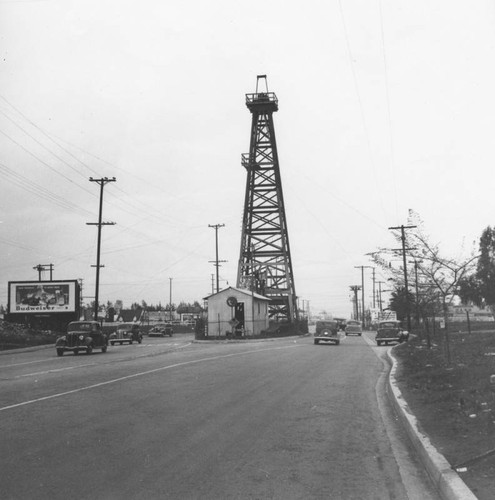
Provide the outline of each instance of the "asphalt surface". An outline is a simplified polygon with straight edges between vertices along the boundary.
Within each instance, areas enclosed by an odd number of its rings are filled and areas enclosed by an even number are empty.
[[[311,337],[283,339],[261,342],[195,343],[187,334],[170,338],[146,338],[142,345],[109,347],[107,354],[56,357],[55,348],[0,356],[0,417],[2,432],[0,440],[1,499],[318,499],[434,499],[439,498],[387,398],[388,359],[385,348],[372,346],[361,337],[346,337],[340,346],[314,345]]]

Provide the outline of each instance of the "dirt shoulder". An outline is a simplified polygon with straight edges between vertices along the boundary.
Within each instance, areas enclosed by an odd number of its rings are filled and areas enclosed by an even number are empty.
[[[416,337],[394,349],[394,356],[399,360],[396,376],[397,384],[409,406],[416,417],[422,430],[428,435],[434,445],[445,457],[476,496],[481,500],[493,499],[495,471],[495,384],[490,384],[490,376],[495,374],[495,332],[457,333],[448,335],[448,342],[444,332],[439,332],[431,341],[431,348],[426,340]]]

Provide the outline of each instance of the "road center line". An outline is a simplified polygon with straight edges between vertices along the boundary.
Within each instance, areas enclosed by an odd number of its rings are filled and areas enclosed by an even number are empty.
[[[0,408],[0,411],[3,411],[56,398],[73,394],[87,390],[93,389],[116,383],[165,370],[202,362],[215,360],[249,354],[267,351],[287,349],[301,346],[296,344],[287,346],[253,350],[205,358],[189,361],[174,364],[121,377],[103,382],[82,387],[68,391],[30,400]]]
[[[85,364],[67,367],[47,370],[44,371],[25,374],[14,377],[14,379],[23,378],[27,377],[43,375],[51,373],[55,373],[64,371],[68,370],[72,370],[84,367],[93,366],[97,365],[95,364],[97,363],[87,363],[89,364]]]
[[[15,367],[26,365],[39,363],[46,362],[46,359],[41,359],[39,360],[32,361],[6,365],[0,366],[1,369],[5,369]]]

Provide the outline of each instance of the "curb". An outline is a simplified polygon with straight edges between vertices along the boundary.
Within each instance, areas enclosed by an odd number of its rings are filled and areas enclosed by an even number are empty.
[[[444,456],[433,446],[428,436],[419,429],[418,421],[411,411],[401,392],[398,387],[395,377],[397,366],[397,361],[389,349],[387,353],[392,362],[392,367],[388,376],[390,390],[393,396],[391,399],[394,407],[413,445],[435,486],[440,493],[443,500],[477,500],[477,498],[451,466]]]
[[[0,351],[0,355],[16,354],[24,352],[28,352],[40,350],[50,348],[55,348],[55,344],[51,344],[43,344],[24,348],[20,348],[10,349]]]

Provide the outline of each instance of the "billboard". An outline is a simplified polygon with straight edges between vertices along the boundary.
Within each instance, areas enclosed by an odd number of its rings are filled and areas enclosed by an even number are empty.
[[[64,313],[77,312],[79,308],[79,287],[77,280],[66,280],[62,281],[13,282],[8,282],[9,300],[9,313],[14,314],[18,313],[22,314],[37,313]]]

